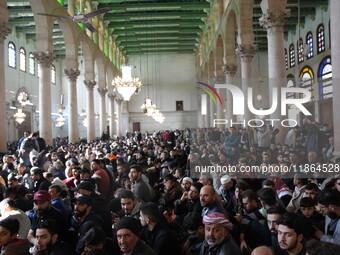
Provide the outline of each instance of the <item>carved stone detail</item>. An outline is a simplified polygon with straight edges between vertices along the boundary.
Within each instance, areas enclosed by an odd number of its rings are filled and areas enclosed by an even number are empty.
[[[89,90],[93,90],[95,85],[97,84],[95,80],[84,80],[84,83],[87,89]]]
[[[80,75],[80,71],[76,68],[71,68],[67,69],[64,69],[65,74],[70,81],[74,82],[76,81],[78,76]]]
[[[237,70],[237,65],[233,64],[229,64],[227,65],[223,65],[222,68],[223,72],[229,77],[235,77]]]
[[[0,42],[3,42],[6,38],[12,31],[11,25],[10,27],[7,22],[5,22],[1,21],[0,24]]]
[[[109,93],[108,96],[110,100],[115,100],[116,96],[116,94],[114,93]]]
[[[52,62],[54,61],[55,57],[54,55],[53,57],[53,52],[45,51],[46,52],[41,51],[39,52],[33,52],[34,57],[36,58],[38,62],[41,66],[50,68]]]
[[[108,91],[108,89],[104,88],[97,88],[97,90],[100,95],[100,96],[104,97]]]
[[[241,58],[242,59],[246,61],[251,61],[255,54],[257,49],[257,47],[256,45],[248,44],[239,44],[237,48],[237,52]]]
[[[267,13],[263,14],[261,18],[259,19],[260,25],[267,29],[268,33],[277,32],[283,32],[283,28],[287,20],[287,19],[291,14],[290,10],[288,9],[284,9],[286,10],[267,10]]]

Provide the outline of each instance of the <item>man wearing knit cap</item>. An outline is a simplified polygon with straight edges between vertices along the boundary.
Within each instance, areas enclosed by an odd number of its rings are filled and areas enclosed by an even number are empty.
[[[230,232],[233,228],[232,223],[228,220],[224,214],[217,212],[213,212],[203,217],[203,222],[205,226],[205,241],[204,241],[199,254],[202,255],[241,255],[240,249],[231,236]]]
[[[117,226],[117,238],[118,244],[123,255],[155,255],[154,251],[145,242],[141,240],[139,236],[140,228],[140,223],[137,219],[130,217],[125,217],[120,220]]]

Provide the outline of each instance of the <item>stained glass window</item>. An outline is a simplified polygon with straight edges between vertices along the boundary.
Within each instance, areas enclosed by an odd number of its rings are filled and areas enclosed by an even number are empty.
[[[33,54],[31,52],[29,55],[29,74],[34,75],[35,75],[35,59]]]
[[[319,54],[325,51],[325,38],[324,25],[322,24],[320,24],[317,29],[317,39],[318,43],[317,52]]]
[[[289,53],[290,63],[290,67],[294,67],[295,65],[295,49],[293,44],[291,44],[289,48]]]
[[[306,36],[306,43],[309,47],[309,51],[307,57],[307,59],[309,59],[313,57],[314,55],[313,45],[314,45],[313,39],[313,35],[312,32],[308,32]]]
[[[14,44],[15,43],[9,42],[8,45],[8,63],[9,67],[16,68],[16,48]]]
[[[19,59],[19,67],[21,71],[26,72],[26,52],[24,48],[20,48],[19,55],[20,56]]]
[[[295,83],[294,76],[291,74],[290,73],[287,77],[287,88],[291,87],[295,87]],[[295,98],[295,94],[293,93],[287,93],[287,98]]]
[[[302,38],[301,37],[298,41],[297,45],[298,51],[298,62],[299,64],[303,62],[304,60],[304,54],[303,56],[304,47]]]
[[[287,71],[289,67],[288,60],[288,53],[286,48],[284,49],[285,59],[285,65]]]
[[[310,66],[306,66],[302,68],[299,76],[300,80],[300,87],[307,89],[311,92],[311,101],[314,101],[314,73]],[[303,96],[303,94],[301,94],[300,97],[301,99]]]
[[[54,84],[56,84],[56,70],[55,65],[52,64],[51,67],[51,82]]]
[[[318,73],[319,85],[319,89],[320,99],[331,98],[333,95],[332,76],[332,70],[331,57],[327,55],[321,62],[319,66]]]

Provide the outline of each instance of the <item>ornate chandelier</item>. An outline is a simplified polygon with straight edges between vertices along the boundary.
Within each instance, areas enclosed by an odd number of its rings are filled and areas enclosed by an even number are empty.
[[[117,77],[113,79],[112,84],[123,97],[124,101],[129,101],[131,97],[136,91],[136,90],[140,90],[142,86],[142,84],[139,79],[140,78],[132,78],[131,73],[131,66],[122,66],[122,77]]]
[[[56,120],[56,127],[62,127],[65,123],[66,120],[65,119],[61,113],[58,118]]]
[[[26,117],[26,115],[23,111],[22,113],[22,109],[18,108],[18,111],[14,114],[14,118],[17,123],[20,124],[24,122]]]
[[[152,104],[152,100],[148,98],[148,100],[147,98],[144,104],[142,104],[141,109],[143,110],[143,114],[147,116],[152,116],[152,115],[156,109],[156,105],[154,104]]]

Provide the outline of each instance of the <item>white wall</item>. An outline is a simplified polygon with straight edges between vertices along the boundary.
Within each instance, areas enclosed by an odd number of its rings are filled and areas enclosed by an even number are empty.
[[[191,54],[167,54],[165,55],[154,55],[132,56],[129,59],[129,64],[134,65],[133,76],[139,76],[145,85],[139,95],[133,95],[128,105],[129,115],[129,130],[132,130],[132,122],[141,122],[141,131],[146,131],[192,127],[197,127],[197,94],[196,83],[195,56]],[[158,123],[150,117],[144,116],[140,107],[148,96],[157,107],[163,113],[165,120],[163,124]],[[183,101],[183,112],[176,112],[176,101]]]

